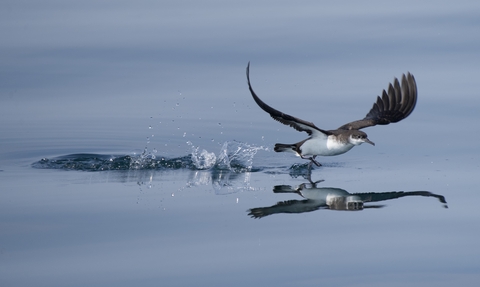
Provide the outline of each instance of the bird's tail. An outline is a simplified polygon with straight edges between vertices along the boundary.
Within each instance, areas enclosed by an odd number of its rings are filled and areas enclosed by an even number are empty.
[[[275,143],[274,150],[276,152],[290,152],[297,153],[297,145],[295,144],[285,144],[277,143],[276,145]]]

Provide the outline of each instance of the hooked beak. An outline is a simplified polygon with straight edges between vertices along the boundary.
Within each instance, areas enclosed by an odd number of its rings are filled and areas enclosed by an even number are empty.
[[[370,144],[374,146],[375,146],[375,143],[371,141],[367,138],[366,137],[365,142]]]

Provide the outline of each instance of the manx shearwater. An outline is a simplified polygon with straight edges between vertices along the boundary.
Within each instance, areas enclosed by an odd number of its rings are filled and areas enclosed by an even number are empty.
[[[251,86],[249,73],[250,63],[247,64],[246,72],[249,89],[253,98],[260,108],[269,113],[272,118],[301,132],[306,132],[309,136],[308,138],[299,142],[292,144],[288,144],[276,143],[274,149],[277,152],[291,152],[295,153],[302,158],[310,160],[310,167],[313,163],[320,167],[321,165],[315,158],[318,156],[333,156],[345,153],[354,147],[363,143],[367,143],[375,145],[361,129],[377,125],[385,125],[398,122],[404,119],[410,115],[414,109],[417,101],[417,88],[415,79],[413,75],[409,73],[403,75],[401,79],[401,86],[398,79],[394,78],[393,84],[389,84],[388,89],[383,91],[381,96],[378,96],[376,101],[371,109],[363,119],[350,122],[334,130],[326,130],[319,128],[313,123],[301,119],[284,113],[269,106],[258,97]]]

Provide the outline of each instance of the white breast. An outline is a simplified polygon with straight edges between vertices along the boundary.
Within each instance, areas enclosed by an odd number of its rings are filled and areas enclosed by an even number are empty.
[[[304,142],[300,148],[303,156],[319,155],[322,156],[333,156],[337,155],[342,154],[350,150],[354,145],[348,143],[344,144],[337,141],[331,136],[328,136],[327,140],[320,138],[311,138]]]

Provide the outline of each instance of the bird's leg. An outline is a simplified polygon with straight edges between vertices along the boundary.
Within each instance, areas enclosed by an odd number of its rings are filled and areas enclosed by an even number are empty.
[[[311,175],[311,171],[313,162],[311,160],[308,164],[308,175],[310,176]]]
[[[311,179],[312,169],[311,171],[313,162],[311,160],[308,164],[308,168],[306,177],[303,178],[306,178],[313,186],[314,184]]]
[[[320,180],[313,182],[311,178],[312,170],[312,166],[315,162],[315,165],[320,166],[322,165],[314,159],[316,158],[316,155],[315,155],[311,157],[304,157],[303,155],[299,154],[302,159],[307,159],[311,161],[308,164],[308,171],[306,177],[303,178],[306,178],[314,188],[316,184],[325,180]]]
[[[305,157],[302,155],[299,156],[303,159],[307,159],[311,161],[309,164],[309,170],[311,167],[313,162],[316,166],[320,167],[321,166],[322,166],[319,162],[315,160],[316,156],[317,155],[315,155],[311,157]]]
[[[311,167],[313,162],[310,162],[309,165],[309,167],[307,175],[305,178],[309,181],[312,186],[315,187],[317,183],[322,182],[325,180],[318,180],[314,182],[313,180],[312,182],[311,175],[312,175],[311,171]]]
[[[322,165],[317,161],[315,160],[316,156],[315,154],[314,156],[309,158],[311,161],[312,162],[319,167]]]
[[[322,180],[318,180],[314,182],[313,183],[314,186],[316,186],[316,184],[324,181],[323,178]]]
[[[309,181],[312,185],[312,187],[316,187],[316,183],[317,184],[324,181],[322,178],[322,180],[318,180],[314,182],[311,180],[311,178],[308,179]]]

